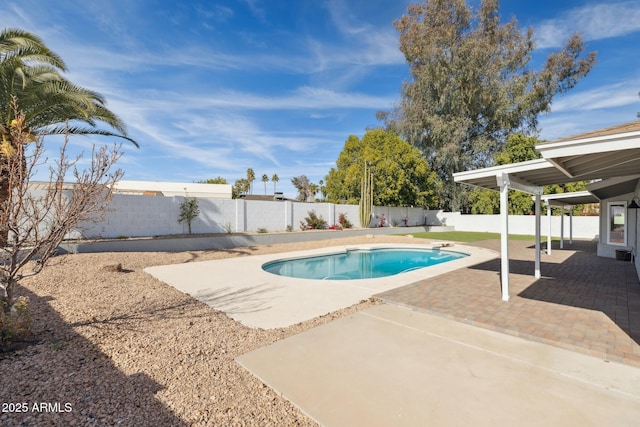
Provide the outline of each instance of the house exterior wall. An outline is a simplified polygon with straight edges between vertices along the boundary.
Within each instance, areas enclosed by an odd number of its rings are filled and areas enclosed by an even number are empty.
[[[215,184],[170,182],[140,181],[122,180],[114,183],[114,192],[121,194],[139,194],[145,192],[159,192],[166,196],[182,196],[212,198],[232,199],[232,186],[229,184]]]
[[[616,250],[624,250],[633,252],[632,262],[633,261],[638,275],[640,278],[640,262],[637,255],[640,242],[640,209],[626,209],[627,216],[626,219],[627,228],[626,232],[627,234],[626,245],[622,246],[618,245],[611,245],[607,243],[608,213],[608,203],[613,202],[624,201],[628,203],[640,193],[640,183],[633,193],[628,193],[608,199],[601,200],[599,223],[600,238],[597,249],[598,256],[616,258]]]
[[[608,226],[608,207],[610,202],[628,202],[635,194],[629,193],[607,199],[603,199],[600,204],[599,229],[600,237],[597,249],[598,256],[616,258],[616,250],[621,250],[632,251],[635,244],[634,236],[636,236],[637,228],[637,217],[640,213],[632,209],[626,209],[626,245],[609,244],[607,240]]]

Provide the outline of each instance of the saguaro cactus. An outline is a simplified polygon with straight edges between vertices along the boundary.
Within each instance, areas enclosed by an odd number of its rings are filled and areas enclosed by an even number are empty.
[[[370,168],[365,160],[364,167],[364,172],[361,184],[361,196],[359,205],[360,225],[363,228],[369,227],[371,221],[373,209],[373,177]]]

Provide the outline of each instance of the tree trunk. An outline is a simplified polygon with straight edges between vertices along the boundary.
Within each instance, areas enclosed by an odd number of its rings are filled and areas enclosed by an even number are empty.
[[[5,247],[8,241],[8,228],[6,223],[8,216],[3,210],[7,207],[7,202],[9,198],[9,181],[8,177],[9,173],[6,163],[6,159],[3,155],[0,160],[3,163],[0,167],[0,248]]]

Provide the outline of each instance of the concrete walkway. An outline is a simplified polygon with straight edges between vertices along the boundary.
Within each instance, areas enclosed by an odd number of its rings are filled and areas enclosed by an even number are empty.
[[[356,280],[326,280],[302,279],[280,276],[264,271],[261,265],[275,260],[322,255],[344,251],[355,247],[363,249],[382,247],[389,248],[395,247],[424,249],[432,246],[424,243],[401,243],[362,244],[347,246],[338,246],[294,252],[259,255],[172,265],[148,267],[144,270],[153,276],[208,305],[221,311],[247,326],[265,329],[287,327],[359,303],[375,294],[442,274],[457,269],[479,264],[498,257],[496,252],[482,248],[456,245],[449,250],[467,253],[467,257],[390,277]]]
[[[237,360],[243,366],[322,425],[331,426],[487,426],[506,425],[529,426],[637,426],[640,419],[640,369],[631,366],[604,361],[595,357],[473,326],[399,306],[381,305],[329,323],[241,356]]]

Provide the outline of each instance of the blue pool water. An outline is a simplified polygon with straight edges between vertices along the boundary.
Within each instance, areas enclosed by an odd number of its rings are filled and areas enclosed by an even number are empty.
[[[308,279],[343,280],[363,279],[385,277],[446,262],[468,256],[467,254],[436,249],[406,249],[379,248],[365,250],[359,249],[333,254],[318,256],[281,260],[267,263],[262,266],[264,271],[283,276]]]

